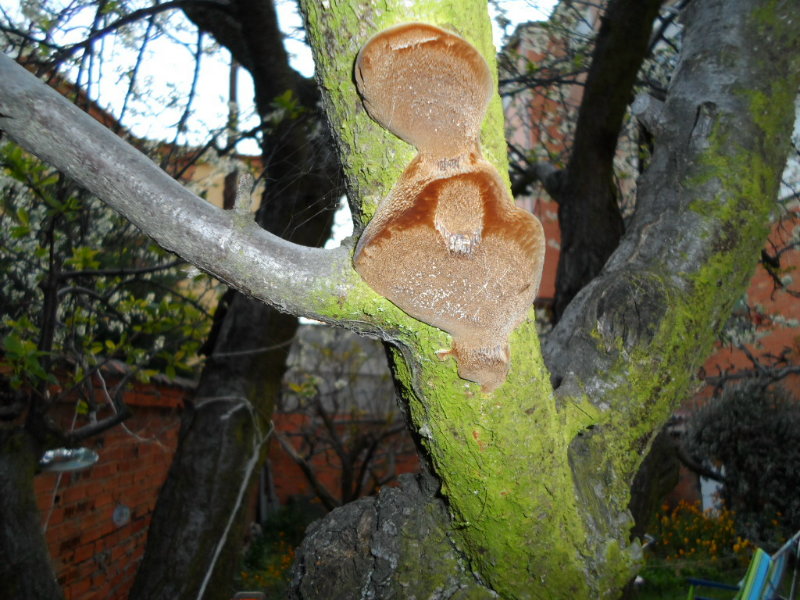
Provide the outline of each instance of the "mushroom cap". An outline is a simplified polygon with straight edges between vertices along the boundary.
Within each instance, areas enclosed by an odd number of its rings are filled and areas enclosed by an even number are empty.
[[[374,119],[397,136],[415,146],[420,153],[438,156],[456,156],[476,146],[480,129],[493,88],[492,78],[485,60],[471,44],[459,36],[432,25],[420,23],[410,23],[397,26],[378,33],[367,42],[358,55],[355,66],[355,79],[366,109]]]

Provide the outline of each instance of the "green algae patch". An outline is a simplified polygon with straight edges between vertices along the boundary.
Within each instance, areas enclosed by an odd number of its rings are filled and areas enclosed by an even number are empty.
[[[611,599],[619,597],[623,587],[631,578],[632,573],[638,561],[633,558],[628,550],[622,548],[617,540],[609,540],[605,546],[603,555],[605,568],[598,573],[596,585],[603,597]]]
[[[391,588],[406,598],[427,598],[457,587],[461,590],[461,597],[479,600],[486,600],[497,597],[492,592],[478,583],[465,567],[464,561],[452,544],[446,530],[440,526],[442,518],[438,504],[429,503],[416,520],[412,528],[414,534],[403,536],[397,570]]]
[[[450,337],[441,331],[405,317],[407,326],[391,351],[394,372],[413,421],[431,462],[442,479],[442,493],[448,499],[457,544],[467,551],[473,568],[499,592],[509,598],[545,598],[564,590],[569,597],[587,597],[578,546],[583,534],[571,485],[562,417],[556,412],[549,377],[540,357],[530,361],[531,355],[540,356],[534,321],[525,322],[512,336],[512,369],[508,381],[493,394],[483,394],[479,386],[458,377],[454,360],[438,360],[435,351],[449,348]]]

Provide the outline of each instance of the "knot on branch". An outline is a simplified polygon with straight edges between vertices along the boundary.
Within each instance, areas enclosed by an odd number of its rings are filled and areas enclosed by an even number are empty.
[[[464,596],[484,597],[489,591],[480,586],[460,560],[459,554],[449,541],[448,532],[450,526],[444,502],[437,496],[438,482],[429,475],[400,475],[398,487],[384,487],[377,497],[363,498],[336,509],[310,526],[296,556],[292,571],[292,582],[288,597],[292,599],[323,597],[354,598],[398,598],[429,597],[432,589],[460,589]],[[418,577],[422,571],[429,575]]]
[[[596,297],[592,312],[598,333],[607,351],[620,350],[631,351],[637,346],[652,340],[667,310],[667,289],[661,278],[651,272],[637,272],[611,275]]]
[[[235,197],[234,209],[238,217],[247,221],[253,221],[254,203],[252,195],[254,181],[253,175],[245,171],[241,172],[236,171],[237,177]]]
[[[649,133],[654,136],[658,136],[663,126],[662,118],[664,105],[663,102],[646,93],[638,94],[631,105],[631,113],[644,128]]]

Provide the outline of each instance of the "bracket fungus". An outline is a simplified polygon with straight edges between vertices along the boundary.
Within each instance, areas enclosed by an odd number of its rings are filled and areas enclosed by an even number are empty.
[[[430,24],[412,23],[390,28],[372,37],[359,52],[355,66],[356,82],[366,110],[374,120],[419,151],[376,212],[360,238],[354,256],[354,268],[373,289],[412,316],[452,335],[452,349],[441,354],[455,356],[460,377],[479,383],[488,393],[505,381],[509,367],[509,334],[524,320],[539,288],[545,248],[542,226],[532,214],[516,206],[496,168],[481,156],[480,129],[493,89],[491,73],[481,54],[463,38]]]

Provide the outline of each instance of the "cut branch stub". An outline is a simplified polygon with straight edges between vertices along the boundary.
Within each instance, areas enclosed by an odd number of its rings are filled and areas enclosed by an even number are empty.
[[[516,207],[496,169],[481,156],[479,132],[493,88],[489,67],[475,48],[465,40],[430,24],[410,23],[385,30],[369,40],[356,59],[355,78],[366,109],[377,122],[418,149],[418,153],[379,208],[357,245],[354,261],[357,272],[374,289],[410,315],[453,335],[453,350],[461,377],[481,384],[487,393],[504,382],[509,368],[508,336],[524,319],[538,291],[544,254],[544,237],[541,225],[533,215]]]

